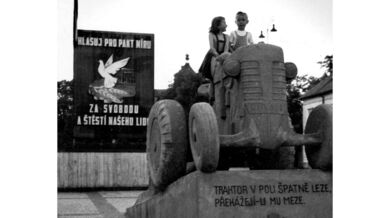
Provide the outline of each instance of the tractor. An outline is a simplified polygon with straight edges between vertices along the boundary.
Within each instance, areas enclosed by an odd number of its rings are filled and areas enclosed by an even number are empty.
[[[259,43],[239,48],[229,55],[212,61],[212,79],[209,84],[204,84],[199,87],[198,94],[210,97],[210,102],[200,102],[192,105],[187,116],[183,108],[176,100],[162,100],[155,103],[152,107],[148,119],[146,148],[150,186],[156,190],[163,190],[170,184],[179,178],[189,173],[188,169],[189,163],[193,163],[196,169],[205,173],[211,173],[217,170],[226,170],[233,165],[238,167],[241,163],[253,169],[261,168],[261,154],[272,154],[272,151],[287,147],[292,148],[305,145],[307,157],[310,165],[313,169],[332,170],[332,105],[321,105],[313,109],[309,117],[303,134],[298,134],[293,130],[287,107],[287,97],[286,84],[297,76],[297,68],[294,63],[285,63],[282,48],[271,44]],[[258,161],[249,161],[257,157]]]

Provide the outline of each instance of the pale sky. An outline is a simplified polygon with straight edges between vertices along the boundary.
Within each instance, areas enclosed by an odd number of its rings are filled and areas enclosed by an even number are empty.
[[[250,18],[246,30],[252,33],[255,43],[259,42],[260,30],[267,37],[267,28],[271,29],[274,22],[277,32],[269,34],[269,38],[263,41],[282,47],[284,51],[285,61],[294,62],[297,66],[299,75],[309,74],[315,76],[321,76],[324,71],[317,62],[323,60],[325,56],[333,54],[332,21],[332,0],[272,0],[267,1],[261,0],[254,1],[246,0],[235,1],[229,0],[206,1],[200,0],[196,1],[172,0],[159,1],[155,0],[132,1],[128,0],[79,0],[79,10],[78,29],[142,33],[151,33],[155,35],[155,89],[165,89],[173,80],[173,75],[178,72],[185,61],[185,53],[190,55],[190,64],[196,73],[208,48],[208,31],[213,17],[220,16],[225,17],[228,27],[225,33],[229,33],[237,28],[235,21],[235,14],[239,11],[246,12]],[[59,30],[58,80],[73,78],[73,57],[72,36],[73,14],[73,0],[60,0],[58,4]]]

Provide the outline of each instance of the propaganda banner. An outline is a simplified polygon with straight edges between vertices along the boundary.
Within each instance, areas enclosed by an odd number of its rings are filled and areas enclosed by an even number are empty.
[[[109,32],[103,31],[78,30],[76,43],[74,51],[74,97],[75,117],[74,138],[87,138],[108,143],[116,143],[125,139],[129,142],[146,142],[146,135],[147,117],[154,100],[154,34]]]

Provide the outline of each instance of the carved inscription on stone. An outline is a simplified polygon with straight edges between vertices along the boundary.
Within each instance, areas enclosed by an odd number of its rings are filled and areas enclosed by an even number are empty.
[[[299,207],[309,203],[313,203],[313,199],[317,199],[321,197],[321,195],[327,195],[331,194],[332,190],[331,186],[326,183],[283,183],[280,182],[275,184],[263,184],[241,185],[213,185],[214,207],[245,207],[288,206],[294,206]]]

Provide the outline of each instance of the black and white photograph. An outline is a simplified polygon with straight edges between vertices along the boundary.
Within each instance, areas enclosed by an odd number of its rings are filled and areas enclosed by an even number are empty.
[[[386,24],[387,8],[377,1],[287,0],[223,0],[208,1],[150,0],[51,0],[7,2],[4,6],[0,21],[4,30],[0,36],[3,46],[1,119],[2,171],[1,187],[4,191],[1,217],[120,218],[184,218],[234,217],[287,218],[386,217],[389,192],[387,126],[389,122],[387,59],[389,50]]]
[[[254,2],[215,1],[209,2],[159,1],[102,1],[77,0],[59,2],[60,28],[58,87],[58,168],[57,176],[59,217],[283,217],[332,217],[333,65],[332,1],[283,0]]]

